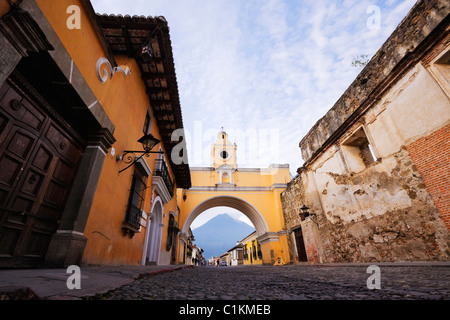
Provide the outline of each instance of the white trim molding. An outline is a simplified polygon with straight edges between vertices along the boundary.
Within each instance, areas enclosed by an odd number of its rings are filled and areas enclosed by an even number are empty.
[[[164,204],[168,203],[172,198],[166,186],[162,177],[158,176],[153,176],[152,181],[153,186],[153,190],[160,196]]]

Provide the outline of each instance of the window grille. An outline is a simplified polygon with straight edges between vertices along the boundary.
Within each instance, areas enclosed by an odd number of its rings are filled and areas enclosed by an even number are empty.
[[[140,227],[140,223],[142,215],[142,209],[144,204],[145,198],[145,191],[147,188],[146,181],[147,183],[147,176],[144,174],[137,168],[134,173],[130,191],[129,199],[126,212],[125,219],[122,225],[122,227],[124,234],[130,233],[131,237],[133,237],[135,233],[139,232]]]

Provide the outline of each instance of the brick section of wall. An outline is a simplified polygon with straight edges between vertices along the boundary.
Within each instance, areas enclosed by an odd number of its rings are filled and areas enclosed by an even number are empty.
[[[425,137],[420,139],[407,146],[408,151],[423,179],[428,190],[448,229],[450,230],[450,124]]]

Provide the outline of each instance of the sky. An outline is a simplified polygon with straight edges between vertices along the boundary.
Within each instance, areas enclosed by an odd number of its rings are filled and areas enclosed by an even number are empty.
[[[362,54],[372,57],[384,43],[413,6],[417,0],[202,0],[90,0],[98,13],[147,16],[164,16],[169,24],[184,124],[186,134],[190,166],[210,166],[210,147],[222,126],[229,135],[230,140],[238,145],[238,167],[267,167],[271,164],[289,164],[292,176],[303,163],[299,143],[315,123],[327,113],[363,69],[352,67],[353,59]]]

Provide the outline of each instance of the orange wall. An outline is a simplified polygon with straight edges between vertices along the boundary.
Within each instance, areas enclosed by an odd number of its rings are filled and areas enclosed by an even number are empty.
[[[113,146],[116,154],[107,153],[84,235],[88,238],[87,245],[83,261],[88,264],[140,264],[142,257],[142,250],[145,238],[145,228],[141,228],[141,232],[135,235],[131,240],[129,236],[123,236],[121,228],[125,216],[133,172],[133,167],[120,174],[118,172],[127,165],[116,161],[116,155],[123,154],[123,150],[142,150],[142,146],[137,141],[143,134],[143,126],[150,102],[145,89],[136,60],[121,56],[114,57],[119,65],[127,65],[131,70],[131,76],[125,77],[120,73],[116,73],[112,79],[103,84],[98,80],[96,72],[96,64],[98,59],[107,56],[100,45],[96,34],[79,0],[37,0],[38,4],[52,26],[115,127],[114,135],[117,141]],[[65,24],[70,14],[66,13],[68,5],[78,5],[81,9],[81,29],[69,30]],[[168,226],[169,211],[176,211],[176,195],[173,200],[164,206],[164,225]],[[146,193],[144,211],[149,212],[151,207],[152,188],[148,188]],[[161,139],[155,118],[152,124],[151,132],[156,138]],[[145,159],[152,171],[154,171],[156,155]],[[161,246],[165,250],[168,227],[164,227]],[[151,186],[152,181],[150,176],[146,184]]]

